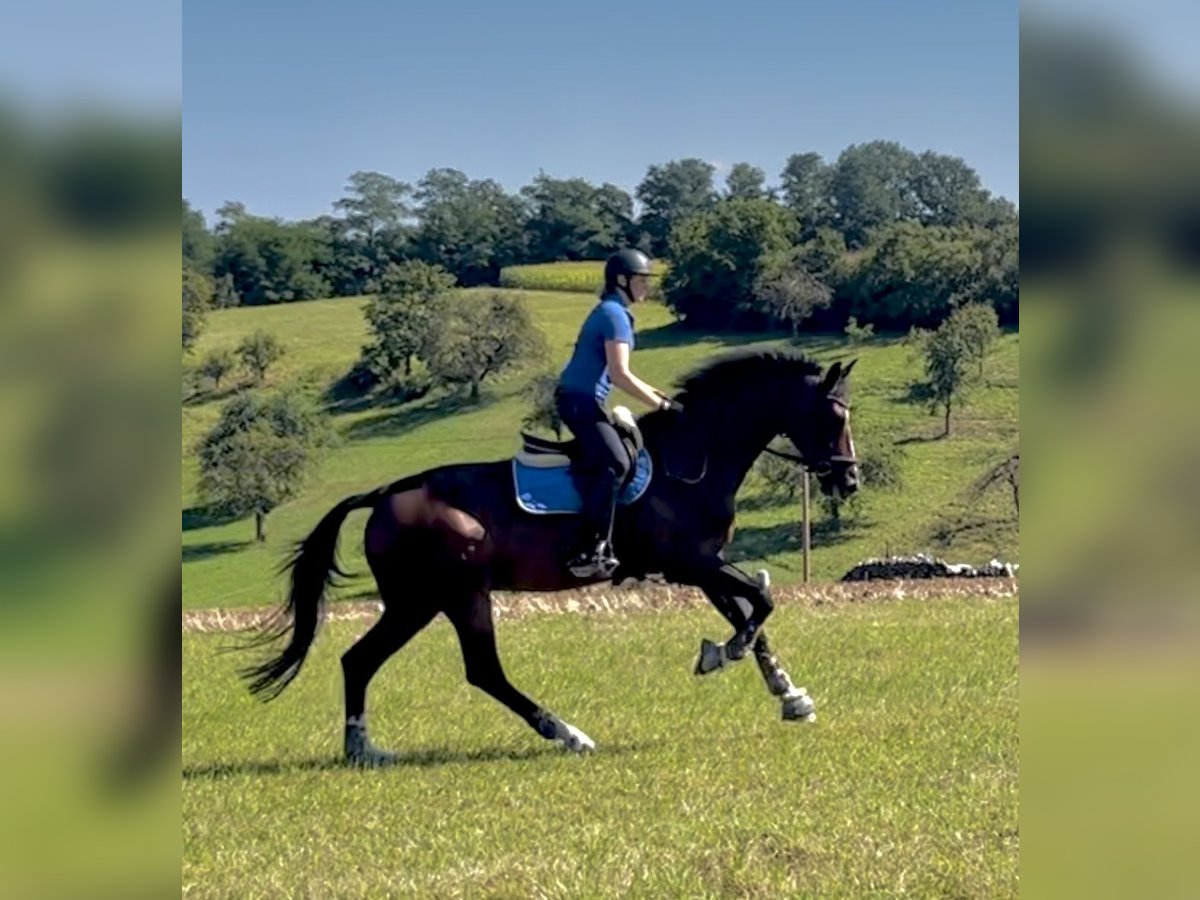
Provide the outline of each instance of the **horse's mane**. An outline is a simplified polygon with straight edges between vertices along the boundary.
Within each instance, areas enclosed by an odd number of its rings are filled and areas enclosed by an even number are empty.
[[[678,383],[680,402],[685,404],[690,400],[717,399],[732,395],[746,396],[747,391],[762,390],[765,385],[796,386],[806,377],[819,377],[822,373],[822,367],[804,354],[790,349],[740,350],[727,353],[693,370]]]

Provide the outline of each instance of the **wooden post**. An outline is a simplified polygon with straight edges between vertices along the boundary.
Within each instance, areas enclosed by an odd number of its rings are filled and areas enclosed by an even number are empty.
[[[810,492],[809,471],[805,466],[802,470],[803,492],[802,530],[803,562],[803,583],[808,584],[810,580],[811,564],[810,503]]]

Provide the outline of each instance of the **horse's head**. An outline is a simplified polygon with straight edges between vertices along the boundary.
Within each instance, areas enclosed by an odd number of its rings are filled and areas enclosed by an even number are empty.
[[[805,392],[792,424],[785,433],[794,445],[808,468],[817,477],[821,490],[827,495],[844,498],[858,490],[859,482],[854,444],[850,424],[848,377],[857,359],[844,366],[836,361],[819,381]]]
[[[769,440],[781,434],[791,439],[806,467],[817,476],[822,491],[832,496],[848,497],[858,489],[857,463],[851,434],[848,377],[856,362],[833,364],[824,374],[818,364],[795,350],[737,350],[703,366],[681,380],[679,400],[696,429],[688,445],[703,459],[703,445],[730,445],[732,451],[752,449],[757,456]]]

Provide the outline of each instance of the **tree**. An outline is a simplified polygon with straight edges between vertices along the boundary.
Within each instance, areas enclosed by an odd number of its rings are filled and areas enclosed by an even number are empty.
[[[1018,222],[1013,221],[1007,223],[974,231],[975,242],[981,263],[981,268],[975,282],[976,288],[970,299],[987,302],[995,308],[1000,322],[1007,324],[1017,324],[1019,315],[1019,292],[1020,274],[1019,270],[1020,238]]]
[[[741,324],[762,325],[769,316],[756,304],[755,287],[765,263],[786,252],[789,247],[787,213],[777,205],[767,200],[726,199],[709,211],[684,220],[673,232],[668,253],[670,266],[663,280],[664,300],[690,327],[723,328]]]
[[[295,392],[279,393],[267,398],[254,391],[238,395],[223,406],[218,423],[204,438],[199,447],[201,495],[214,510],[238,518],[254,514],[257,541],[266,540],[265,518],[273,509],[295,496],[318,452],[331,439],[327,421],[307,397]]]
[[[998,464],[991,467],[981,478],[977,480],[972,489],[973,496],[977,498],[982,496],[991,488],[1001,483],[1006,483],[1010,488],[1015,511],[1019,517],[1019,451],[1015,451],[1006,459]]]
[[[214,230],[217,235],[225,234],[234,226],[250,217],[243,203],[236,201],[227,201],[217,209],[217,224]]]
[[[418,184],[415,193],[419,225],[413,242],[417,258],[445,267],[463,285],[495,283],[501,268],[518,261],[523,256],[525,209],[522,199],[508,194],[493,180],[472,181],[460,170],[443,168],[431,170]]]
[[[963,402],[975,376],[971,366],[974,356],[966,334],[959,321],[949,317],[934,332],[918,331],[913,335],[924,359],[924,367],[932,412],[941,409],[944,413],[944,425],[943,438],[951,435],[951,411]]]
[[[984,226],[993,217],[994,208],[989,205],[990,193],[982,187],[978,174],[960,158],[927,151],[913,158],[911,174],[911,185],[917,205],[918,220],[923,224],[946,226]]]
[[[863,144],[851,145],[841,153],[833,168],[829,184],[829,196],[836,209],[836,223],[851,248],[861,248],[867,243],[870,232],[874,229],[899,222],[912,222],[918,219],[918,203],[912,189],[913,172],[915,164],[915,155],[894,141],[874,141]]]
[[[798,244],[796,248],[797,259],[808,271],[827,283],[831,283],[837,269],[846,255],[847,250],[844,238],[836,229],[826,226],[820,226],[814,230],[808,239]]]
[[[832,291],[819,279],[807,270],[799,260],[795,250],[776,253],[761,259],[759,274],[754,284],[755,306],[776,322],[790,327],[793,335],[797,335],[801,326],[813,313],[816,309],[828,306],[832,298]]]
[[[832,170],[816,152],[794,154],[788,158],[780,176],[783,202],[795,215],[798,229],[795,239],[801,241],[809,239],[821,225],[828,225],[832,220],[833,211],[830,200],[830,186]]]
[[[624,243],[629,232],[632,201],[624,191],[609,183],[598,189],[582,178],[561,180],[539,173],[532,183],[523,188],[521,193],[529,205],[529,214],[526,225],[528,259],[535,261],[576,260],[602,258]]]
[[[284,353],[284,348],[273,335],[262,330],[258,330],[246,337],[237,348],[237,352],[243,363],[252,372],[256,383],[261,384],[267,371]]]
[[[230,308],[238,306],[241,299],[237,293],[232,276],[227,273],[215,280],[214,289],[214,305],[218,308]]]
[[[405,201],[412,191],[412,186],[382,173],[371,171],[357,171],[350,176],[346,190],[349,195],[334,202],[334,208],[344,214],[343,218],[350,232],[361,238],[371,246],[381,233],[400,230],[410,211]]]
[[[212,286],[210,280],[203,274],[185,265],[182,272],[182,349],[189,354],[204,327],[206,314],[212,308]]]
[[[555,371],[548,371],[539,374],[530,380],[523,392],[523,396],[529,404],[529,409],[522,421],[522,426],[529,428],[543,427],[554,432],[557,439],[561,440],[564,424],[560,418],[555,400],[555,392],[559,379],[559,373]]]
[[[616,185],[605,182],[596,191],[595,202],[598,213],[603,221],[611,222],[615,229],[616,239],[612,245],[604,247],[601,252],[596,253],[595,258],[607,255],[608,251],[619,247],[636,245],[638,240],[638,232],[633,213],[633,198],[623,189]]]
[[[526,308],[518,299],[499,293],[493,293],[483,297],[456,297],[448,299],[446,316],[433,337],[427,361],[430,371],[437,382],[444,385],[468,385],[471,400],[479,399],[482,382],[489,377],[523,364],[543,360],[546,351],[544,338],[533,323]]]
[[[983,288],[984,271],[980,240],[974,229],[927,226],[905,221],[875,231],[873,245],[863,256],[854,284],[847,289],[851,311],[862,320],[884,325],[930,327],[942,321],[959,302],[976,297]]]
[[[348,265],[334,276],[338,282],[353,282],[342,289],[349,293],[373,292],[384,270],[407,241],[406,223],[411,211],[406,201],[412,192],[412,186],[382,173],[371,171],[357,171],[350,176],[346,190],[349,195],[334,202],[333,207],[343,215],[332,223],[321,222],[325,231],[337,246],[340,255]]]
[[[978,377],[983,377],[986,358],[992,347],[1000,336],[997,314],[991,306],[981,303],[970,303],[955,310],[950,317],[961,331],[963,341],[972,357],[978,364]]]
[[[372,342],[363,348],[363,361],[378,380],[385,381],[394,377],[402,368],[405,376],[411,375],[413,358],[425,355],[445,313],[445,296],[454,286],[454,277],[439,266],[413,259],[399,265],[390,265],[383,276],[380,293],[369,302],[364,313],[374,338]]]
[[[328,234],[312,222],[285,223],[281,220],[248,215],[240,204],[227,204],[220,209],[221,221],[218,225],[214,271],[215,277],[230,276],[235,291],[244,304],[252,305],[310,299],[328,295],[330,287],[320,273],[332,263],[332,249]]]
[[[220,390],[220,381],[235,368],[235,362],[233,354],[228,348],[222,348],[211,352],[202,363],[199,370],[202,375],[212,380],[215,390]]]
[[[210,274],[215,251],[213,235],[208,229],[203,215],[200,211],[192,209],[186,198],[183,202],[182,231],[182,254],[184,265],[204,274]]]
[[[769,199],[769,193],[766,187],[765,173],[762,169],[743,162],[738,162],[732,166],[726,180],[726,196],[730,198],[753,199]]]
[[[639,224],[648,237],[650,253],[660,257],[666,251],[672,230],[688,218],[712,209],[718,198],[713,185],[715,167],[701,159],[688,158],[650,166],[645,177],[636,189],[636,195],[643,208]]]

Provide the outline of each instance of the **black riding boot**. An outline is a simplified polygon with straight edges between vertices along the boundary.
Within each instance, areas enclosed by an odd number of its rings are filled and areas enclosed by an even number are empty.
[[[613,473],[607,471],[597,478],[597,482],[585,500],[584,519],[590,526],[585,532],[578,552],[567,564],[569,570],[578,578],[609,577],[619,564],[614,554],[611,542],[615,509],[620,486]]]

